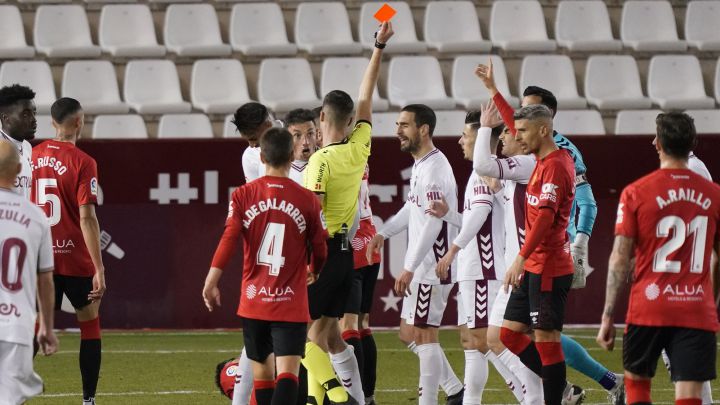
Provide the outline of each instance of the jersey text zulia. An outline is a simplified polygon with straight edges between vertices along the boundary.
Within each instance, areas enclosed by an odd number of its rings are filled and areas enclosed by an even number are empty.
[[[634,239],[636,263],[626,322],[633,325],[682,327],[718,331],[717,313],[713,295],[710,267],[712,248],[720,239],[718,224],[720,220],[720,186],[687,169],[659,169],[629,185],[623,191],[618,208],[615,234]]]
[[[224,233],[213,260],[212,266],[224,269],[235,251],[239,240],[243,240],[244,265],[238,315],[247,318],[271,321],[304,322],[310,321],[307,292],[308,246],[312,248],[315,269],[321,269],[327,255],[327,232],[319,202],[315,195],[289,178],[282,177],[264,176],[233,191]]]
[[[44,210],[52,228],[53,244],[55,259],[55,273],[60,275],[82,277],[89,277],[96,273],[80,227],[80,206],[97,203],[98,183],[97,166],[95,160],[71,143],[49,140],[32,149],[32,163],[34,183],[31,197],[34,203]]]

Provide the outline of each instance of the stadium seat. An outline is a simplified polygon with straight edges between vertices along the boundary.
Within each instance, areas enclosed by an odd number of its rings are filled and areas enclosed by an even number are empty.
[[[295,23],[295,41],[299,49],[315,55],[352,54],[359,54],[362,50],[362,44],[353,41],[349,18],[344,3],[340,2],[302,2],[297,8]]]
[[[714,80],[714,94],[716,99],[719,104],[720,102],[720,59],[718,59],[718,64],[717,62],[715,71]]]
[[[306,59],[296,58],[265,58],[260,65],[258,83],[258,95],[259,101],[276,112],[286,112],[296,108],[314,108],[320,105],[321,101],[317,96],[310,64]]]
[[[18,0],[18,3],[25,4],[33,4],[52,3],[69,3],[73,0]]]
[[[397,124],[396,124],[399,113],[397,112],[388,112],[384,113],[373,113],[372,118],[372,136],[383,137],[392,137],[396,136],[397,130]]]
[[[538,0],[509,0],[494,2],[491,9],[490,30],[490,38],[494,46],[499,47],[507,51],[531,51],[535,52],[546,51],[555,51],[557,42],[548,39],[546,26],[542,8]]]
[[[555,21],[555,34],[558,45],[572,51],[618,51],[622,49],[622,42],[613,38],[608,10],[605,2],[601,0],[583,1],[576,1],[562,0],[558,5]]]
[[[230,21],[230,42],[233,49],[247,55],[263,55],[267,56],[288,55],[294,55],[297,51],[296,45],[289,43],[282,11],[278,3],[250,3],[246,4],[237,4],[233,6]]]
[[[631,0],[624,3],[622,13],[620,31],[620,36],[625,46],[629,47],[636,51],[684,51],[687,47],[686,42],[678,39],[677,31],[674,13],[670,2],[665,0]]]
[[[717,24],[720,20],[720,1],[696,1],[689,2],[686,9],[685,24],[685,39],[689,45],[696,48],[701,51],[720,51],[720,25]]]
[[[538,86],[549,90],[554,93],[558,101],[558,107],[561,109],[582,109],[587,107],[586,100],[578,95],[574,69],[571,59],[565,55],[531,55],[524,58],[522,65],[519,82],[519,94],[521,95],[526,87],[532,85]]]
[[[714,100],[706,95],[701,68],[699,61],[694,55],[662,55],[655,56],[651,59],[648,71],[648,95],[653,102],[663,109],[705,109],[714,107]]]
[[[324,95],[333,90],[342,90],[348,93],[357,102],[358,94],[363,75],[369,63],[369,59],[364,57],[330,57],[324,59],[322,67],[320,86],[320,93]],[[373,95],[373,111],[387,111],[389,107],[388,101],[380,98],[376,85]]]
[[[162,116],[159,122],[158,129],[158,138],[213,138],[212,125],[206,114],[168,114]]]
[[[194,61],[191,77],[190,98],[194,107],[208,114],[227,113],[234,111],[239,106],[250,101],[244,67],[237,59],[205,59]]]
[[[164,41],[168,50],[175,53],[179,56],[193,56],[197,57],[214,56],[226,56],[232,53],[231,45],[223,44],[222,42],[217,14],[212,4],[172,4],[166,9],[164,29]]]
[[[603,119],[600,113],[596,110],[559,110],[554,118],[554,129],[560,133],[567,136],[582,135],[605,135],[606,133],[604,126]]]
[[[45,61],[9,61],[2,63],[0,70],[0,87],[15,84],[19,84],[27,86],[34,90],[36,95],[34,100],[38,113],[43,114],[49,113],[51,105],[57,100],[56,95],[53,78],[49,64]]]
[[[148,135],[146,125],[141,115],[102,115],[96,116],[93,123],[92,134],[92,139],[147,139]]]
[[[424,20],[424,39],[428,46],[441,52],[489,52],[492,46],[491,42],[482,39],[478,17],[474,4],[470,1],[432,1],[427,4]]]
[[[660,110],[623,110],[618,112],[616,119],[615,132],[616,135],[654,135],[656,132],[656,125],[655,120],[658,114],[663,112]]]
[[[89,4],[108,3],[133,3],[137,1],[135,0],[84,0],[86,4],[87,3]]]
[[[38,114],[36,117],[37,124],[35,136],[35,139],[51,139],[55,137],[56,133],[55,129],[52,125],[52,119],[50,115],[42,115]]]
[[[63,97],[69,97],[77,99],[81,104],[85,112],[91,114],[106,114],[125,113],[129,112],[129,107],[121,101],[117,81],[117,75],[111,61],[71,61],[66,63],[64,70],[61,93]]]
[[[492,58],[495,79],[497,88],[511,105],[518,106],[519,102],[518,98],[511,96],[508,83],[507,75],[504,63],[501,57],[497,55],[463,55],[456,58],[453,64],[451,84],[451,96],[461,105],[467,109],[479,109],[480,105],[486,103],[490,100],[489,94],[483,83],[473,72],[478,64],[488,64],[489,58]]]
[[[117,57],[161,57],[165,55],[166,51],[165,47],[158,44],[151,11],[148,6],[143,4],[125,5],[112,4],[104,6],[101,11],[98,32],[99,43],[103,50]]]
[[[398,12],[392,19],[395,33],[390,43],[385,49],[385,53],[423,53],[428,49],[425,43],[418,40],[417,36],[412,12],[407,2],[403,1],[390,1],[386,3]],[[382,5],[382,2],[363,2],[360,13],[360,18],[358,24],[358,37],[360,41],[365,49],[373,49],[375,41],[374,34],[378,29],[379,24],[374,15]]]
[[[436,110],[442,110],[455,109],[456,101],[448,97],[444,85],[444,81],[439,62],[434,56],[397,56],[390,61],[387,83],[387,94],[391,105],[399,107],[414,103],[423,103]]]
[[[600,109],[637,109],[650,108],[652,103],[649,98],[643,96],[638,68],[634,57],[627,55],[592,55],[588,60],[586,67],[584,87],[584,94],[590,104]]]
[[[233,118],[234,118],[233,114],[227,114],[224,120],[223,129],[223,138],[239,138],[240,136],[239,131],[238,133],[236,126],[232,122]]]
[[[436,111],[436,125],[432,135],[436,136],[446,136],[459,137],[463,132],[466,113],[465,111],[456,110],[452,111]]]
[[[686,110],[685,112],[693,118],[697,134],[720,134],[720,110],[716,109],[710,110]]]
[[[92,44],[89,25],[85,9],[79,5],[43,5],[38,7],[35,13],[35,17],[33,34],[35,47],[37,51],[51,58],[60,57],[66,58],[83,57],[98,57],[101,53],[101,48]]]
[[[143,114],[186,113],[190,112],[192,106],[182,99],[178,74],[174,63],[169,60],[143,60],[139,61],[130,61],[126,66],[124,84],[124,100],[137,112]]]
[[[0,59],[19,58],[32,58],[35,54],[34,48],[28,46],[26,41],[23,24],[19,10],[15,5],[2,5],[0,8]]]

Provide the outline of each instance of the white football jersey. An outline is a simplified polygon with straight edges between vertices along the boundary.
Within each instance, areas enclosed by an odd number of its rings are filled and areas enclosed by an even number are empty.
[[[36,316],[37,273],[53,269],[53,254],[50,227],[46,217],[42,210],[27,199],[4,189],[0,189],[0,258],[2,277],[0,277],[0,340],[20,344],[32,346]]]
[[[13,143],[18,149],[22,166],[21,170],[16,179],[14,186],[14,191],[18,194],[23,196],[29,200],[30,196],[32,180],[32,169],[31,165],[32,153],[32,149],[31,144],[27,141],[18,141],[12,138],[0,130],[0,136]]]
[[[429,219],[433,218],[429,212],[429,202],[445,198],[450,210],[457,212],[457,188],[452,168],[444,154],[437,149],[434,149],[424,157],[416,161],[412,169],[408,199],[410,210],[409,214],[408,233],[409,237],[407,252],[414,252],[421,243],[420,237],[424,226]],[[456,282],[457,272],[453,265],[450,270],[450,277],[442,281],[436,276],[436,269],[437,261],[447,253],[450,244],[457,234],[457,228],[443,221],[442,227],[431,249],[426,253],[421,262],[414,272],[414,281],[426,284],[448,284]],[[406,269],[408,266],[408,254],[406,254]]]
[[[712,177],[709,171],[704,163],[695,155],[691,152],[689,156],[688,162],[688,166],[690,170],[703,177],[712,182]]]
[[[506,233],[505,240],[505,262],[507,266],[511,265],[519,253],[521,247],[524,243],[525,239],[525,193],[528,183],[536,164],[535,156],[531,154],[529,155],[518,155],[510,158],[500,159],[496,159],[499,169],[504,191],[503,196],[505,207],[505,213],[504,217]]]
[[[469,225],[474,227],[481,225],[479,230],[469,242],[460,240],[463,229],[455,240],[455,244],[459,246],[465,245],[458,254],[458,281],[483,280],[502,280],[506,269],[504,257],[505,249],[505,234],[503,208],[503,202],[497,200],[489,186],[473,171],[468,181],[465,192],[463,215],[463,226]],[[489,207],[490,212],[482,224],[468,223],[465,217],[482,206]]]
[[[289,178],[299,184],[304,186],[304,178],[305,170],[307,166],[308,162],[300,160],[296,160],[292,162],[289,173]],[[259,164],[257,172],[257,178],[262,177],[266,175],[266,168],[264,164]]]
[[[242,158],[242,167],[245,178],[246,184],[260,177],[259,171],[261,167],[264,169],[264,166],[261,161],[260,156],[260,147],[258,146],[254,147],[248,146],[243,153]]]

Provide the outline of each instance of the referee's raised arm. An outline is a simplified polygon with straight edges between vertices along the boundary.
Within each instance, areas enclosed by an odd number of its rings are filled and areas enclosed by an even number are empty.
[[[386,46],[387,42],[394,33],[392,27],[392,23],[388,21],[381,24],[376,36],[376,40],[370,62],[364,74],[363,80],[360,87],[356,110],[355,122],[363,120],[371,123],[372,113],[372,103],[373,93],[378,79],[383,50]]]

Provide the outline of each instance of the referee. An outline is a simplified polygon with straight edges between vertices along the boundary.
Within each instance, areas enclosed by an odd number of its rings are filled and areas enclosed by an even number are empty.
[[[309,380],[309,402],[313,395],[318,403],[322,403],[322,395],[314,395],[312,375],[334,403],[365,403],[358,365],[351,346],[346,345],[342,338],[338,318],[342,317],[351,289],[354,265],[352,248],[349,243],[357,226],[358,197],[361,182],[370,153],[371,135],[372,96],[377,82],[383,49],[393,33],[391,22],[383,22],[377,32],[374,51],[361,83],[356,112],[353,118],[354,103],[349,94],[339,90],[330,91],[324,98],[322,109],[319,117],[323,148],[319,150],[310,158],[305,177],[305,187],[316,193],[321,202],[327,221],[329,236],[327,262],[316,281],[308,287],[309,308],[312,321],[308,336],[310,340],[303,363],[308,370]],[[335,371],[352,398],[344,399],[344,393],[333,390],[338,382],[334,378],[326,380],[327,370],[319,359],[316,363],[314,353],[319,353],[318,349],[329,352]]]

